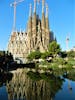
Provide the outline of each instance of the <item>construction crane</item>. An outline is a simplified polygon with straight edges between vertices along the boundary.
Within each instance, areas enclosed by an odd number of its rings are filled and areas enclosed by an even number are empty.
[[[69,37],[69,33],[66,38],[66,48],[68,52],[69,50],[69,39],[70,41]]]
[[[9,5],[12,7],[14,7],[14,14],[13,27],[13,31],[16,31],[16,8],[17,4],[24,1],[25,0],[17,0],[19,1],[14,0],[14,2]]]

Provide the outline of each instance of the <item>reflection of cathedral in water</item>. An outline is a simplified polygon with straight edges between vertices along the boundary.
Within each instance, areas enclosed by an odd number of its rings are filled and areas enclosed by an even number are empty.
[[[56,78],[54,75],[52,78],[48,78],[46,74],[45,79],[41,78],[41,79],[36,81],[36,80],[31,79],[26,73],[23,69],[23,71],[18,73],[14,73],[12,80],[8,83],[7,82],[6,88],[7,86],[8,96],[8,100],[53,100],[53,98],[58,90],[61,88],[62,84],[63,81],[59,78]]]

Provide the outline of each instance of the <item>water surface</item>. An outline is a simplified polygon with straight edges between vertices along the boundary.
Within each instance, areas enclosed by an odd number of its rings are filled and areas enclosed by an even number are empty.
[[[65,74],[54,73],[49,74],[45,73],[39,74],[40,73],[31,72],[33,71],[26,72],[26,69],[21,69],[20,71],[20,69],[16,71],[11,78],[11,80],[8,80],[7,78],[6,82],[2,82],[2,84],[0,81],[0,100],[75,100],[75,77],[74,79],[75,75],[75,71],[70,71],[69,73],[65,75]]]

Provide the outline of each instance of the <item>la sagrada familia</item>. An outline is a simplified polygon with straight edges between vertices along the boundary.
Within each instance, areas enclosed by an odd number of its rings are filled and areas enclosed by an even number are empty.
[[[48,46],[50,42],[54,40],[54,38],[53,34],[50,30],[49,25],[49,20],[48,16],[49,18],[48,11],[48,6],[49,5],[45,4],[45,0],[42,0],[42,11],[40,11],[40,13],[42,12],[42,18],[39,17],[39,13],[37,15],[37,8],[38,8],[38,11],[39,11],[39,7],[38,7],[37,6],[37,4],[39,0],[38,1],[34,0],[34,10],[32,14],[32,6],[30,3],[29,16],[28,22],[27,24],[27,28],[26,32],[21,32],[23,31],[18,32],[16,31],[12,31],[11,37],[10,37],[8,45],[8,50],[13,56],[15,60],[16,58],[21,59],[24,63],[26,59],[26,58],[30,52],[38,50],[41,52],[49,51],[48,50]]]

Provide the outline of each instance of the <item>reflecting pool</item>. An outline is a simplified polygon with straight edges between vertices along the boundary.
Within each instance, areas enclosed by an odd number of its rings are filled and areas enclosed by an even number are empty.
[[[0,100],[75,100],[75,72],[74,70],[70,71],[68,71],[68,73],[64,74],[66,73],[59,73],[60,71],[56,73],[57,72],[53,73],[43,73],[39,74],[38,72],[26,71],[25,67],[24,69],[19,69],[13,72],[12,73],[14,74],[9,76],[11,77],[7,77],[6,81],[1,81],[0,79]]]

